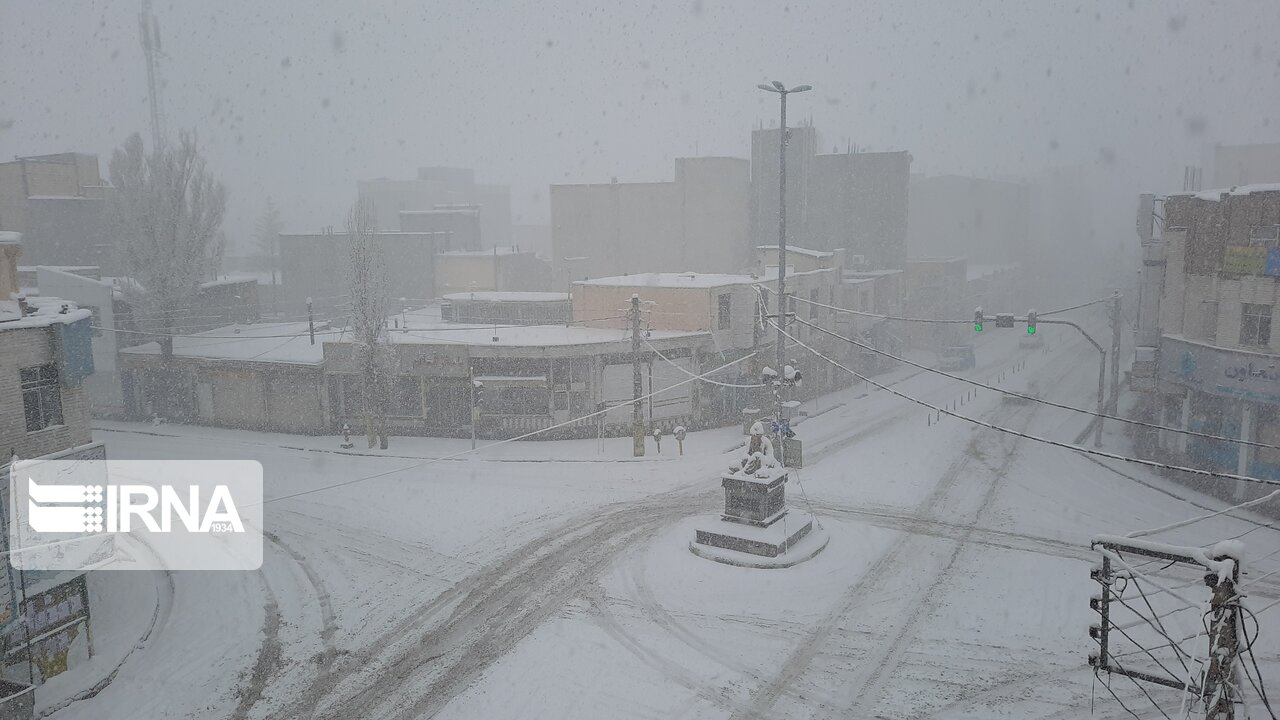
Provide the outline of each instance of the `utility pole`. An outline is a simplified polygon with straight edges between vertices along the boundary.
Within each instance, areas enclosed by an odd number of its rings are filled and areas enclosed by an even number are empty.
[[[1119,362],[1121,338],[1121,295],[1118,289],[1113,293],[1111,312],[1112,339],[1111,358],[1111,379],[1110,396],[1108,408],[1108,414],[1117,416],[1118,404],[1119,380]]]
[[[787,299],[785,282],[786,264],[786,154],[788,135],[786,116],[786,102],[788,94],[804,92],[813,89],[808,85],[801,85],[788,89],[779,81],[772,81],[771,85],[762,84],[758,85],[759,89],[778,94],[780,99],[779,184],[779,224],[777,310],[777,327],[776,370],[780,379],[786,364],[785,357],[785,334]],[[775,417],[780,424],[782,418],[782,397],[780,391],[776,396]]]
[[[476,402],[476,383],[474,373],[474,368],[469,366],[470,413],[471,449],[475,450],[477,442],[477,429],[476,427],[479,414]]]
[[[643,389],[640,354],[641,342],[641,329],[640,300],[639,295],[633,293],[631,300],[631,311],[633,382],[632,423],[633,445],[633,456],[640,457],[645,456],[645,435],[642,417],[642,401]]]
[[[308,317],[308,321],[310,341],[311,346],[315,344],[315,330],[312,298],[307,296],[306,302]]]
[[[1236,587],[1239,576],[1239,560],[1220,555],[1215,560],[1232,562],[1232,572],[1230,578],[1221,578],[1211,572],[1205,578],[1206,584],[1213,588],[1211,603],[1209,666],[1205,679],[1204,696],[1207,720],[1235,720],[1234,705],[1238,701],[1237,680],[1234,670],[1238,652],[1237,619],[1238,614]]]

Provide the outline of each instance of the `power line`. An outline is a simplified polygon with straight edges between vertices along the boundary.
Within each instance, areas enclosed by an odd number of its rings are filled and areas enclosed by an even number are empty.
[[[831,359],[784,331],[783,335],[802,347],[829,363],[880,389],[885,390],[899,397],[937,412],[983,427],[1048,445],[1080,453],[1166,470],[1174,470],[1201,476],[1241,481],[1267,485],[1280,486],[1280,480],[1272,480],[1204,470],[1130,457],[1096,449],[1083,447],[1033,435],[972,418],[907,395],[893,388],[880,383]],[[771,325],[778,326],[773,321],[769,320]]]
[[[768,386],[764,383],[746,384],[738,384],[728,383],[712,380],[708,378],[701,378],[687,369],[679,365],[664,355],[655,347],[651,344],[647,338],[642,338],[643,342],[660,358],[665,361],[673,367],[685,374],[713,385],[731,388],[759,388]]]
[[[790,299],[812,305],[825,308],[833,311],[882,319],[910,322],[945,324],[969,324],[972,320],[953,320],[926,318],[917,318],[896,316],[853,310],[827,304],[793,295],[789,295]]]
[[[1112,301],[1114,297],[1105,297],[1094,300],[1069,307],[1038,313],[1039,317],[1063,313],[1082,308]]]
[[[263,505],[270,503],[299,497],[415,469],[439,462],[450,460],[491,448],[518,441],[599,416],[615,410],[618,406],[604,408],[582,416],[503,440],[444,456],[429,459],[398,468],[355,478],[332,484],[263,500]],[[634,399],[628,402],[642,401],[705,377],[753,357],[754,352],[724,364],[698,376],[680,381],[648,394]]]
[[[1265,496],[1252,500],[1218,511],[1151,529],[1131,532],[1124,536],[1128,538],[1139,538],[1179,528],[1238,510],[1261,504],[1280,496],[1280,489]]]
[[[1168,427],[1133,419],[1098,412],[1063,404],[1001,388],[930,367],[876,348],[849,337],[841,335],[804,320],[796,317],[794,321],[872,352],[921,369],[955,380],[1003,394],[1061,409],[1101,418],[1153,429],[1179,433],[1211,440],[1234,443],[1268,449],[1280,449],[1270,444],[1197,432],[1187,429]]]

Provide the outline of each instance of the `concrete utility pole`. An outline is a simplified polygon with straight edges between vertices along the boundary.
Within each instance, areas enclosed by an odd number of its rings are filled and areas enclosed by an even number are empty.
[[[637,293],[631,296],[631,311],[633,382],[632,425],[633,443],[633,456],[638,457],[645,456],[645,435],[642,416],[642,402],[643,388],[640,357],[641,339],[640,299]]]
[[[1110,395],[1108,407],[1108,414],[1115,416],[1118,412],[1119,374],[1119,367],[1121,336],[1121,295],[1118,289],[1114,291],[1110,316],[1112,329],[1111,366],[1111,378]]]
[[[786,117],[786,102],[788,94],[804,92],[813,89],[808,85],[801,85],[788,89],[779,81],[772,81],[772,85],[760,84],[758,88],[780,95],[779,188],[779,221],[777,311],[777,327],[776,370],[780,379],[786,363],[785,358],[785,332],[787,300],[785,283],[786,251],[786,152],[788,137]],[[781,393],[777,393],[776,418],[782,420]]]
[[[1231,577],[1219,581],[1212,573],[1206,576],[1206,584],[1213,588],[1211,603],[1209,666],[1205,679],[1204,696],[1207,720],[1235,720],[1234,706],[1238,699],[1238,682],[1234,670],[1238,652],[1236,586],[1239,576],[1239,561],[1232,558],[1216,557],[1218,561],[1230,560],[1234,563]]]

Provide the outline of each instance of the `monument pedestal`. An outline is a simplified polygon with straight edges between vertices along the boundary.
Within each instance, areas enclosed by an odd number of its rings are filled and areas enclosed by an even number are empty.
[[[785,487],[790,475],[786,468],[764,468],[754,474],[728,473],[721,477],[725,495],[724,512],[717,518],[710,516],[695,525],[695,538],[689,549],[699,556],[729,564],[750,567],[786,567],[811,558],[825,547],[827,540],[825,532],[815,526],[812,513],[788,509],[785,498]]]

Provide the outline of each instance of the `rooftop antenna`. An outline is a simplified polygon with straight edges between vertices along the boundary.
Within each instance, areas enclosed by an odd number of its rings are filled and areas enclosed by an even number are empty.
[[[163,135],[163,113],[159,61],[162,53],[158,21],[153,14],[151,0],[142,0],[141,11],[139,15],[140,38],[146,64],[151,127],[153,138],[154,149],[158,149],[162,143]]]

